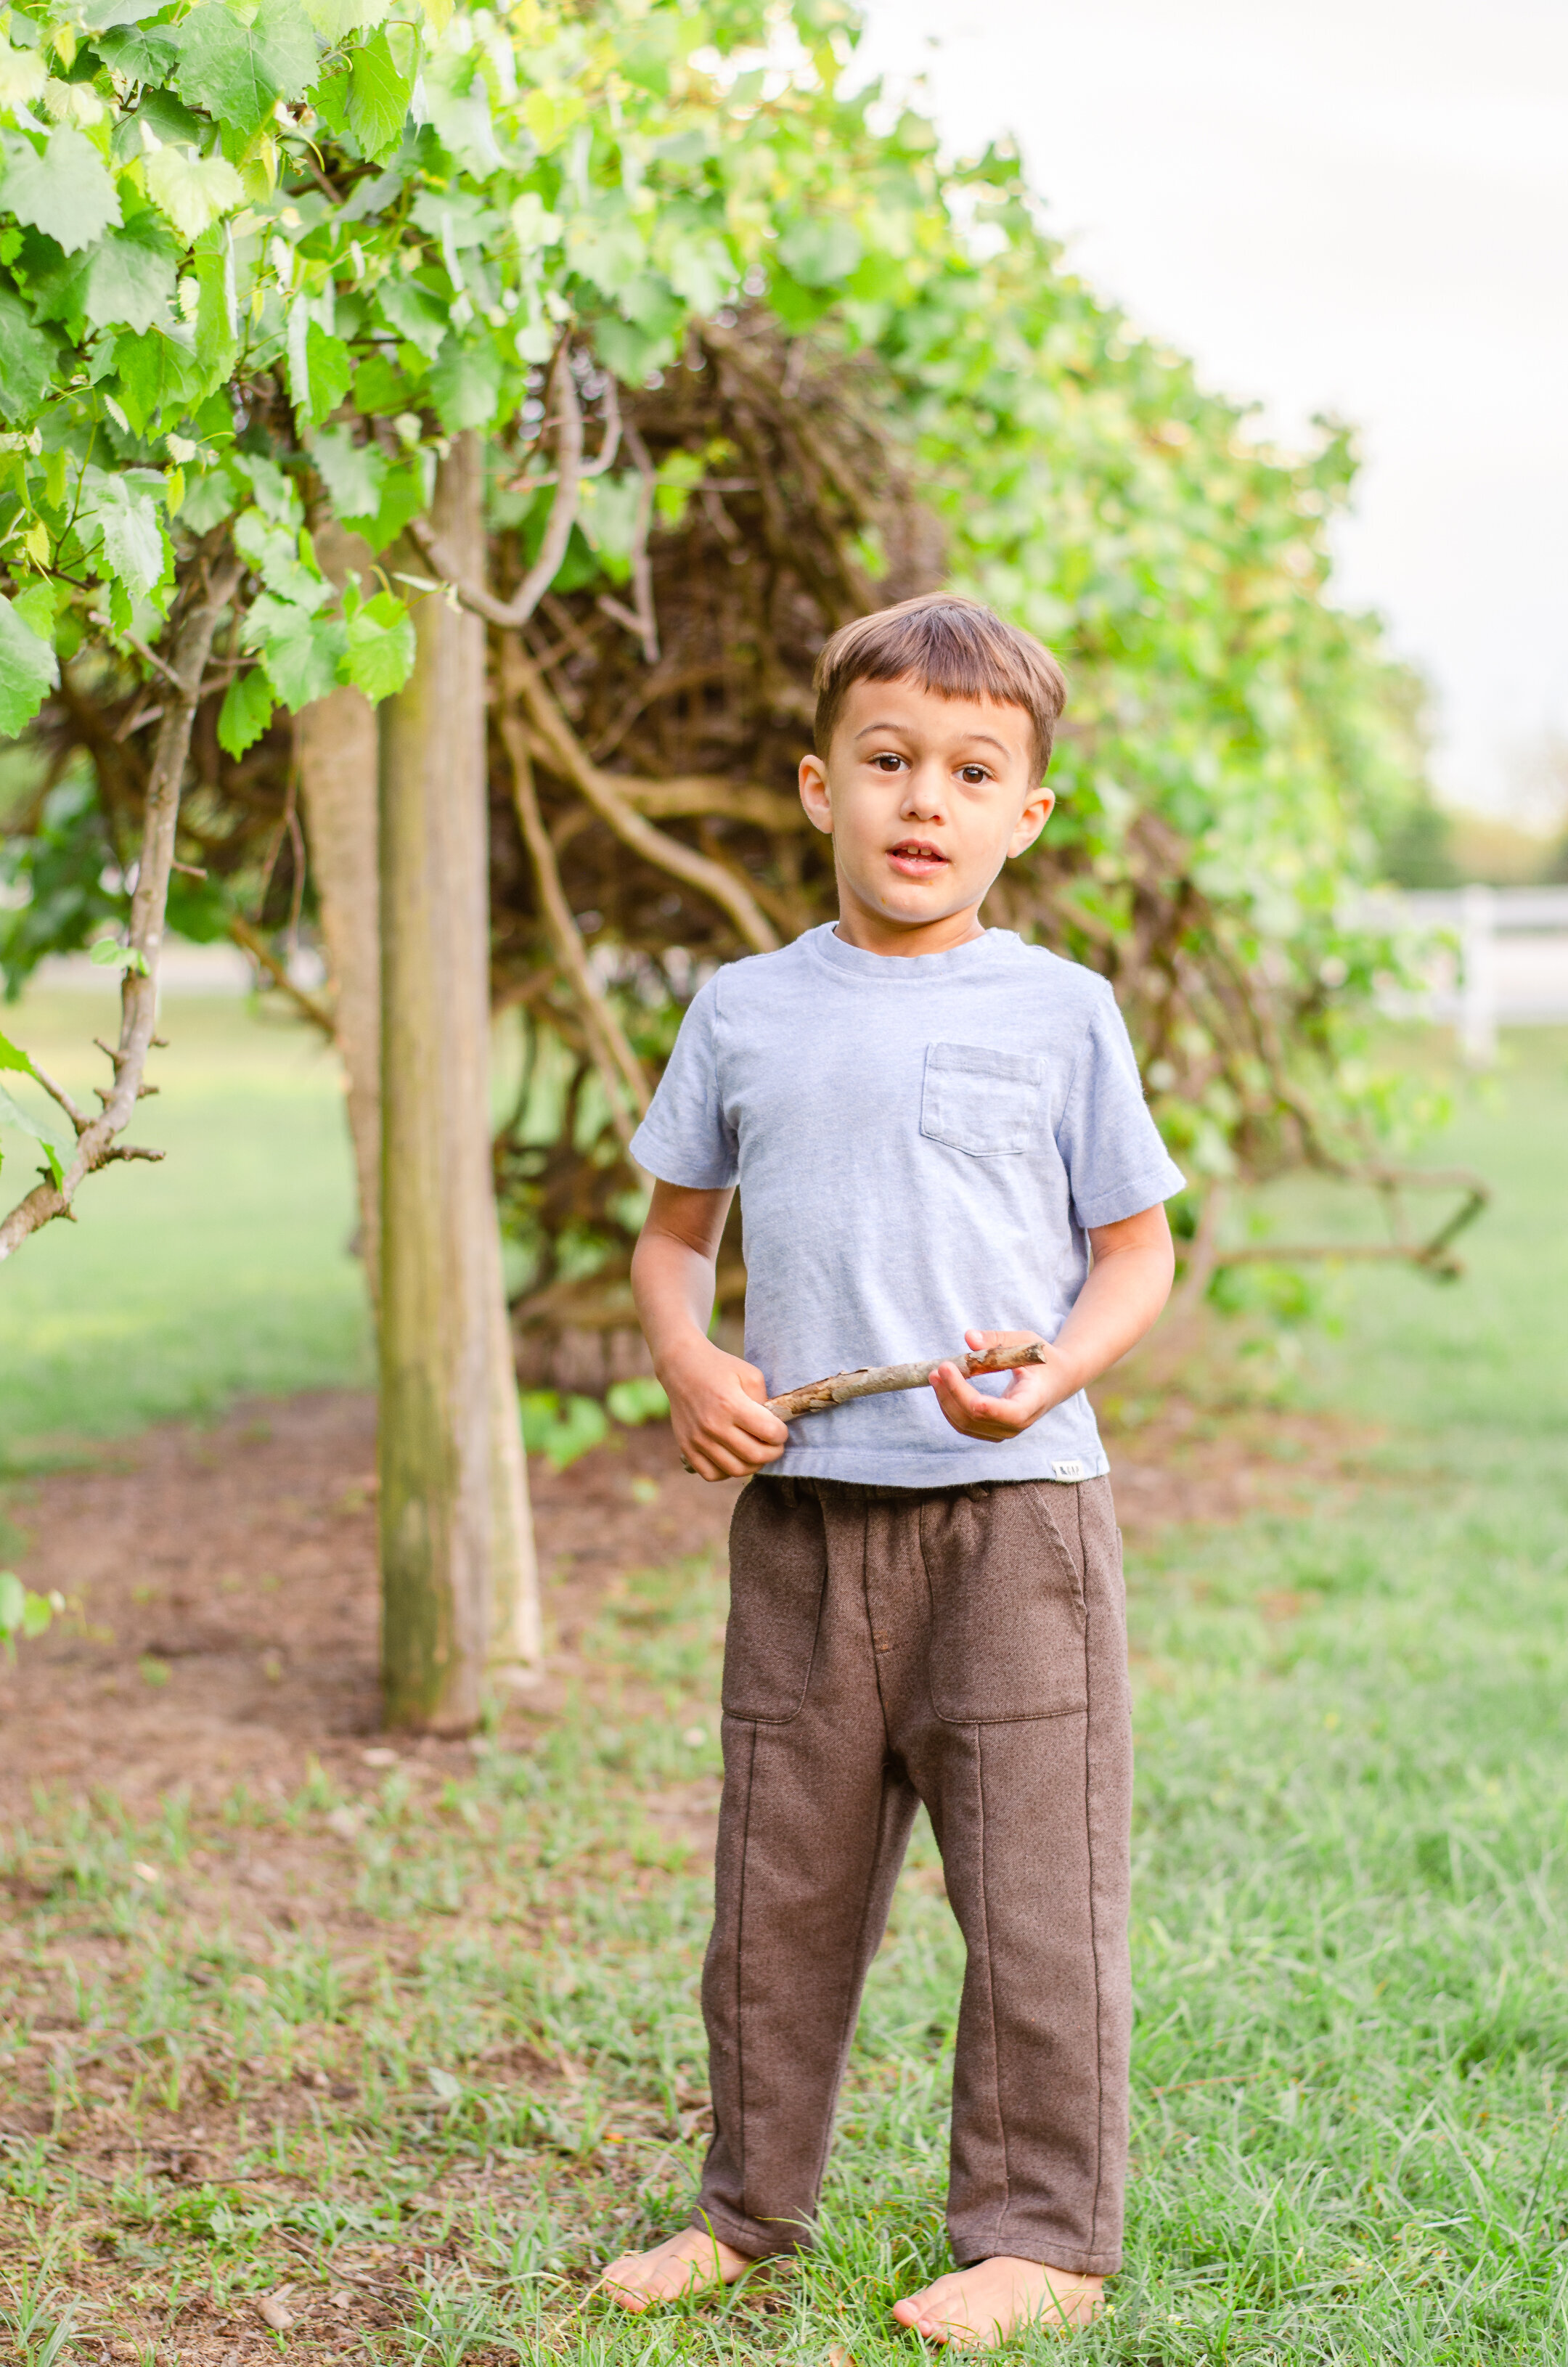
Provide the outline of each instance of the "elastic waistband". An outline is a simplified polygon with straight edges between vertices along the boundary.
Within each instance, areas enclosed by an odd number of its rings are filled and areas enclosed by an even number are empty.
[[[824,1503],[855,1504],[888,1502],[908,1505],[922,1501],[962,1498],[982,1501],[999,1490],[1035,1483],[1028,1480],[988,1480],[923,1488],[880,1483],[861,1483],[805,1475],[759,1475],[748,1484],[779,1491],[782,1501],[792,1507],[803,1494]]]

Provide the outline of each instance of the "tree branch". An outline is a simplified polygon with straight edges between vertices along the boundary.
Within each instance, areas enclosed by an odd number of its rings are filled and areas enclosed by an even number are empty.
[[[650,1098],[646,1078],[609,1002],[594,980],[585,947],[568,902],[551,844],[539,806],[526,736],[514,704],[508,673],[515,641],[508,636],[502,648],[502,700],[498,721],[511,765],[514,804],[524,842],[533,864],[544,917],[580,1010],[590,1049],[607,1088],[613,1124],[623,1144],[629,1143],[633,1130],[621,1102],[621,1087],[629,1092],[639,1117],[646,1113]]]
[[[571,366],[569,345],[564,339],[558,351],[551,381],[552,394],[558,412],[556,490],[539,555],[510,601],[500,601],[481,583],[465,576],[447,553],[426,520],[415,519],[408,532],[432,567],[454,587],[464,606],[504,630],[519,629],[533,614],[559,571],[576,515],[582,471],[583,417]]]
[[[723,867],[648,823],[623,795],[617,777],[601,772],[594,764],[550,692],[540,673],[516,640],[510,661],[510,678],[536,730],[536,743],[551,771],[576,789],[624,843],[656,866],[696,888],[727,913],[746,943],[758,951],[775,950],[779,941],[748,888]]]
[[[240,562],[228,555],[216,563],[203,558],[197,585],[175,631],[172,663],[165,668],[172,681],[148,782],[137,885],[132,902],[129,944],[137,960],[121,977],[122,1018],[118,1046],[110,1054],[115,1081],[99,1116],[79,1127],[76,1149],[59,1183],[41,1182],[0,1221],[0,1263],[50,1221],[69,1215],[84,1177],[107,1163],[140,1098],[156,1018],[156,980],[179,806],[194,719],[205,668],[217,626],[241,578]]]
[[[1490,1205],[1491,1187],[1469,1171],[1435,1171],[1372,1166],[1359,1171],[1349,1168],[1336,1170],[1346,1180],[1363,1183],[1394,1195],[1405,1188],[1455,1190],[1462,1195],[1459,1206],[1425,1241],[1394,1240],[1387,1243],[1285,1243],[1256,1242],[1214,1251],[1210,1272],[1244,1264],[1291,1264],[1315,1260],[1355,1262],[1404,1261],[1441,1279],[1457,1279],[1465,1270],[1451,1250],[1452,1241]]]
[[[228,925],[230,937],[265,970],[278,987],[292,1000],[301,1012],[334,1043],[337,1040],[333,1013],[321,999],[298,985],[290,975],[286,962],[274,952],[260,931],[240,914],[231,914]]]
[[[964,1376],[970,1377],[1049,1363],[1048,1348],[1037,1342],[1012,1347],[999,1347],[953,1357],[855,1370],[799,1387],[767,1401],[768,1410],[788,1421],[870,1395],[915,1389],[926,1386],[942,1365],[951,1363]]]
[[[640,473],[642,482],[633,534],[631,572],[635,613],[641,631],[644,660],[651,668],[660,662],[660,644],[648,548],[658,476],[646,447],[635,425],[626,430],[627,447]]]
[[[68,1118],[79,1138],[92,1121],[65,1089],[33,1059],[29,1063],[29,1073],[33,1079],[60,1107]]]

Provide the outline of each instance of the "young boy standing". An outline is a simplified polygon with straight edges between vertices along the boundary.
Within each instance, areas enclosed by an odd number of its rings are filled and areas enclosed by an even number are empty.
[[[1084,2324],[1120,2257],[1131,2001],[1127,1936],[1131,1761],[1119,1533],[1086,1386],[1148,1331],[1167,1297],[1174,1263],[1163,1201],[1183,1184],[1148,1116],[1125,1029],[1105,980],[977,918],[1001,865],[1035,841],[1054,803],[1042,783],[1065,685],[1047,651],[976,603],[938,594],[867,617],[835,635],[819,660],[815,750],[799,768],[806,813],[834,842],[841,918],[778,952],[724,967],[697,995],[632,1154],[658,1180],[632,1269],[638,1308],[685,1457],[703,1478],[750,1477],[733,1520],[715,1922],[702,1984],[716,2127],[690,2228],[608,2269],[604,2284],[631,2309],[722,2281],[810,2240],[839,2079],[918,1802],[927,1805],[968,1954],[956,2051],[948,2225],[959,2270],[894,2307],[897,2319],[931,2339],[985,2348],[1026,2323]],[[786,1427],[767,1397],[838,1369],[930,1357],[962,1337],[971,1347],[1044,1340],[1048,1363],[974,1383],[946,1364],[928,1390],[857,1400]],[[748,1279],[744,1360],[708,1340],[720,1234],[738,1183]]]

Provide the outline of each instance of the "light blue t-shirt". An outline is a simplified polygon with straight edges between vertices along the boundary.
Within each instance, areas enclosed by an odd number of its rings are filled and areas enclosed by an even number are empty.
[[[1089,1265],[1085,1230],[1150,1208],[1184,1186],[1146,1108],[1131,1048],[1108,983],[1088,970],[998,929],[942,955],[885,957],[847,945],[824,924],[779,951],[727,964],[696,995],[631,1155],[655,1178],[694,1189],[740,1188],[746,1269],[745,1356],[764,1372],[770,1395],[851,1367],[962,1354],[966,1329],[1023,1329],[1052,1341],[1081,1291]],[[1081,1392],[1006,1444],[970,1440],[949,1427],[929,1388],[865,1399],[798,1421],[772,1472],[923,1488],[993,1479],[1081,1479],[1108,1469],[1089,1403]],[[1007,1375],[976,1384],[999,1395]]]

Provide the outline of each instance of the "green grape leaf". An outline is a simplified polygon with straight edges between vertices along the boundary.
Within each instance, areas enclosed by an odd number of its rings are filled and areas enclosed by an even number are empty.
[[[335,515],[340,523],[358,525],[374,517],[379,509],[390,469],[386,458],[372,443],[356,444],[348,427],[336,427],[321,432],[312,442],[310,454],[327,491]]]
[[[297,529],[302,519],[302,510],[293,480],[271,459],[263,453],[236,453],[233,461],[251,484],[256,504],[272,522]]]
[[[200,150],[210,128],[203,118],[183,105],[168,88],[153,87],[144,90],[135,122],[151,130],[158,142],[182,148]]]
[[[217,725],[218,743],[236,760],[263,735],[271,719],[275,701],[273,687],[263,666],[259,665],[232,679],[225,693]]]
[[[327,417],[346,398],[353,379],[353,358],[347,345],[324,330],[317,321],[304,323],[302,371],[296,340],[290,335],[290,391],[296,411],[312,425]]]
[[[265,593],[252,606],[242,634],[247,647],[260,647],[268,676],[280,699],[294,711],[330,693],[339,683],[339,668],[347,649],[347,631],[341,619],[315,619],[302,608]]]
[[[15,109],[30,106],[41,94],[49,78],[47,62],[35,50],[14,47],[0,39],[0,107]]]
[[[328,596],[329,587],[319,573],[301,561],[298,530],[268,520],[257,507],[243,510],[233,529],[235,547],[245,562],[260,574],[268,591],[305,614],[314,613]]]
[[[98,243],[62,262],[33,281],[40,318],[107,327],[127,327],[140,334],[167,319],[176,287],[177,251],[156,215],[144,210],[120,230],[109,232]]]
[[[383,22],[390,12],[392,0],[303,0],[306,13],[321,38],[335,46],[354,32],[366,30]]]
[[[211,222],[241,203],[244,190],[236,169],[220,155],[202,157],[190,151],[166,145],[146,159],[145,173],[147,190],[161,211],[172,221],[187,243],[194,241]],[[222,0],[208,0],[202,14],[220,7]]]
[[[105,62],[133,84],[157,85],[169,77],[179,54],[179,44],[172,32],[165,28],[123,25],[110,28],[97,39],[92,46]]]
[[[119,196],[113,178],[96,147],[82,132],[67,125],[52,133],[40,155],[24,137],[9,134],[6,139],[6,169],[0,188],[0,204],[19,221],[39,228],[69,254],[89,244],[121,219]]]
[[[165,0],[85,0],[85,5],[78,6],[72,14],[93,34],[128,24],[136,23],[158,14]]]
[[[51,642],[40,638],[17,614],[12,602],[0,596],[0,737],[14,738],[32,720],[48,692],[59,685],[59,665]]]
[[[492,344],[467,347],[454,341],[430,374],[428,390],[443,427],[450,434],[488,425],[494,420],[500,396],[501,362]]]
[[[607,220],[586,213],[573,222],[567,237],[567,255],[570,268],[597,288],[606,297],[613,300],[645,269],[648,258],[643,239],[635,222],[628,217]]]
[[[374,162],[392,153],[401,142],[418,68],[420,44],[411,26],[400,25],[377,31],[352,54],[347,112],[347,124],[365,156]]]
[[[339,140],[347,133],[347,108],[350,87],[349,67],[347,61],[339,60],[317,79],[311,92],[311,104],[319,123],[324,124]]]
[[[226,469],[207,470],[193,477],[187,475],[179,514],[183,525],[199,537],[233,513],[240,495],[235,481]]]
[[[816,289],[833,285],[850,275],[864,252],[861,235],[852,223],[836,215],[805,217],[790,226],[778,239],[776,251],[785,267],[803,287]]]
[[[0,414],[14,422],[28,419],[40,407],[56,364],[57,340],[37,326],[25,303],[8,289],[0,288]]]
[[[199,293],[195,329],[195,355],[210,384],[227,378],[239,346],[238,308],[232,244],[226,243],[219,252],[200,251],[193,258]]]
[[[449,323],[449,309],[439,299],[409,278],[388,278],[376,289],[377,300],[387,323],[428,359],[433,359],[443,343]]]
[[[220,0],[204,0],[177,28],[181,57],[176,79],[182,96],[247,135],[261,128],[279,97],[291,100],[301,97],[316,72],[318,53],[315,34],[298,0],[264,0],[248,24]]]
[[[35,1073],[30,1057],[0,1033],[0,1071],[10,1070],[30,1075]]]
[[[444,252],[481,246],[491,247],[498,245],[506,234],[506,219],[476,194],[455,188],[437,190],[426,187],[416,195],[410,210],[415,222],[439,243]]]
[[[676,243],[669,260],[667,277],[676,294],[699,315],[711,315],[733,291],[736,274],[733,260],[722,242],[713,237]]]
[[[104,556],[116,576],[135,594],[145,596],[162,581],[170,556],[156,503],[146,488],[146,471],[131,476],[114,476],[93,470],[94,484],[83,506],[84,517],[97,525],[102,537]]]
[[[197,358],[191,332],[183,323],[168,327],[157,325],[141,335],[119,338],[115,349],[120,402],[134,433],[142,435],[161,410],[173,421],[182,415],[205,390],[206,377]]]
[[[414,623],[403,601],[384,591],[361,606],[347,620],[344,677],[374,702],[401,690],[412,671],[416,651]]]

